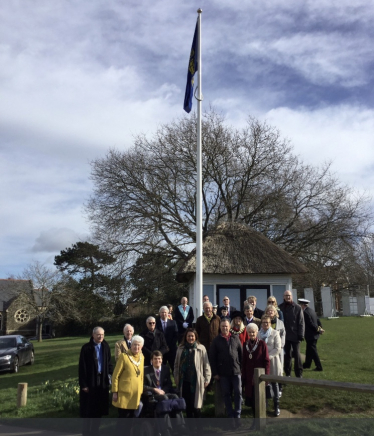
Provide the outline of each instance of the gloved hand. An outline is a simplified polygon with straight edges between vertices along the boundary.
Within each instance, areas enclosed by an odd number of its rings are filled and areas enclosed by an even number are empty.
[[[298,339],[300,342],[304,341],[304,337],[300,335],[299,334]]]
[[[186,329],[188,327],[188,323],[184,322],[183,325],[184,328]]]

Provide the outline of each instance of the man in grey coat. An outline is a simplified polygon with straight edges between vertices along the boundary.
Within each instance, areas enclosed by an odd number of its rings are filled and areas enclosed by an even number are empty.
[[[291,375],[292,365],[292,357],[294,357],[294,369],[296,377],[302,378],[303,368],[300,353],[300,342],[304,340],[304,336],[305,328],[303,312],[301,306],[293,302],[292,293],[288,289],[284,293],[284,302],[278,306],[282,310],[284,317],[284,322],[286,333],[286,340],[284,350],[285,354],[284,359],[284,367],[285,375],[289,377]]]

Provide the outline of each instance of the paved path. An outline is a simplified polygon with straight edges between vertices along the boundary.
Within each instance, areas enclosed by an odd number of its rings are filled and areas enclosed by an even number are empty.
[[[47,430],[43,430],[32,428],[28,429],[20,427],[6,425],[0,424],[0,435],[3,436],[81,436],[81,433],[71,433],[51,431]]]

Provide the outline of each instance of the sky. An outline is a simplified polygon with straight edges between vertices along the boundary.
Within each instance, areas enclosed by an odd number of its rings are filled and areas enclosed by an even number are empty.
[[[202,7],[202,72],[203,110],[212,105],[226,117],[228,123],[241,128],[251,114],[279,129],[283,137],[288,138],[302,162],[318,166],[331,161],[331,169],[342,182],[359,192],[374,193],[374,58],[373,41],[374,3],[363,0],[312,0],[215,1],[155,0],[150,1],[116,0],[6,0],[0,8],[0,219],[0,278],[17,277],[30,262],[38,261],[53,267],[54,256],[77,241],[89,239],[90,225],[84,212],[84,205],[92,193],[93,186],[90,177],[90,161],[105,156],[110,147],[122,150],[132,146],[135,135],[142,133],[152,136],[158,126],[184,116],[183,104],[188,62],[198,9]]]

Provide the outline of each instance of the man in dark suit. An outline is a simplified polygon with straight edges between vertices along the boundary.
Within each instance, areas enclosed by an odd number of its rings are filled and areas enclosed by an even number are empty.
[[[156,326],[156,322],[155,318],[150,316],[146,321],[147,329],[142,332],[140,336],[144,338],[144,345],[142,349],[142,352],[144,356],[144,366],[147,366],[151,364],[151,356],[152,352],[156,350],[161,351],[162,355],[166,354],[169,350],[163,333],[155,328]]]
[[[174,317],[178,327],[178,331],[179,335],[178,342],[180,343],[182,339],[187,328],[191,328],[194,320],[194,315],[192,307],[187,304],[189,300],[185,297],[182,297],[181,301],[181,305],[178,306],[175,312],[175,317]]]
[[[113,370],[111,359],[110,347],[104,339],[104,330],[100,327],[94,327],[92,336],[89,342],[82,346],[79,361],[80,410],[80,417],[84,418],[82,436],[99,435],[100,418],[104,415],[108,415],[109,411],[109,387],[111,383],[111,377]]]
[[[156,350],[151,353],[151,366],[146,367],[144,371],[144,388],[143,392],[152,394],[155,399],[159,401],[176,398],[178,397],[173,388],[171,379],[170,372],[167,366],[162,364],[163,359],[163,355],[160,351]]]
[[[234,306],[230,306],[230,301],[228,296],[225,296],[223,299],[223,306],[221,306],[218,310],[217,314],[220,318],[224,317],[222,315],[222,309],[226,308],[228,312],[226,316],[231,319],[231,313],[235,312],[237,310]]]
[[[159,402],[166,400],[178,399],[178,396],[172,386],[169,368],[165,365],[162,364],[163,357],[160,351],[157,350],[151,353],[151,366],[144,368],[144,382],[143,397],[144,401],[149,401],[150,397]],[[157,423],[161,425],[160,432],[166,435],[172,432],[172,425],[169,417],[176,418],[176,424],[179,428],[179,430],[183,432],[184,428],[184,420],[182,412],[178,411],[179,412],[173,412],[169,415],[161,414],[157,415],[164,420]]]
[[[314,310],[307,305],[311,302],[305,299],[298,299],[298,303],[299,302],[304,312],[305,331],[306,349],[306,358],[302,368],[309,369],[311,366],[313,360],[314,360],[316,367],[313,371],[323,371],[321,363],[317,350],[317,341],[319,337],[324,331],[322,327],[321,323]]]
[[[284,318],[284,322],[286,333],[286,340],[284,350],[284,370],[286,376],[291,376],[292,364],[292,357],[294,357],[294,369],[296,377],[302,377],[303,369],[300,353],[300,342],[304,340],[305,327],[303,311],[300,305],[296,304],[293,300],[291,291],[287,290],[284,293],[284,302],[278,306],[282,310]]]
[[[178,335],[178,328],[176,322],[172,320],[168,319],[169,310],[168,310],[167,306],[162,306],[159,311],[160,317],[156,321],[156,329],[163,332],[169,351],[163,355],[163,363],[165,366],[168,361],[171,371],[174,371],[174,365],[177,347]]]

